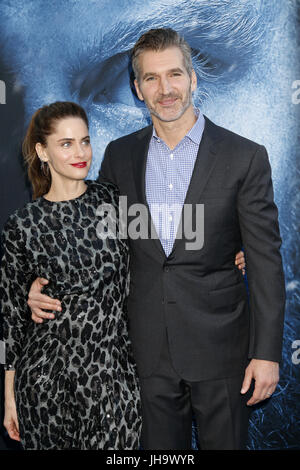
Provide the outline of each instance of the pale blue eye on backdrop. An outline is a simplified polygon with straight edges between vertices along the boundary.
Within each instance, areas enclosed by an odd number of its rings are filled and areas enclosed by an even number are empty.
[[[24,90],[24,103],[27,120],[40,105],[58,100],[73,100],[84,106],[89,116],[91,140],[94,158],[89,174],[89,178],[96,178],[106,145],[111,140],[147,125],[150,121],[147,111],[134,92],[132,71],[130,65],[130,50],[141,33],[153,27],[171,26],[183,34],[192,47],[193,61],[198,80],[198,87],[193,100],[212,121],[267,146],[272,166],[276,201],[280,211],[280,220],[287,285],[288,303],[281,382],[273,399],[254,412],[249,435],[249,448],[276,448],[295,447],[300,438],[296,423],[300,421],[299,404],[296,400],[299,369],[291,363],[291,341],[300,338],[299,311],[300,300],[299,257],[298,211],[300,206],[297,156],[299,152],[299,107],[292,104],[292,82],[300,78],[299,61],[299,47],[297,43],[297,1],[254,0],[248,3],[243,0],[200,0],[196,1],[184,0],[130,0],[99,0],[95,2],[65,0],[45,2],[41,0],[17,0],[0,5],[1,51],[2,57],[15,75],[16,84]],[[285,402],[284,393],[289,394],[289,403]]]

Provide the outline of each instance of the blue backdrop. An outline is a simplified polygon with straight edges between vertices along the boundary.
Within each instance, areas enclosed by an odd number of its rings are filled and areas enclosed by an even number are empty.
[[[286,277],[287,299],[283,357],[280,383],[273,397],[253,411],[249,433],[248,449],[269,449],[300,448],[300,331],[299,221],[299,144],[300,140],[299,113],[300,107],[299,4],[297,0],[225,0],[98,0],[58,0],[54,1],[30,0],[1,1],[0,2],[0,156],[1,228],[9,213],[31,199],[20,156],[20,148],[25,126],[34,110],[43,104],[58,100],[73,100],[84,106],[89,116],[94,158],[89,177],[96,178],[107,142],[145,126],[149,121],[148,113],[133,91],[129,51],[141,33],[153,27],[169,26],[181,33],[192,46],[194,67],[198,78],[198,90],[194,95],[194,102],[214,122],[266,146],[271,161],[276,202],[279,208],[281,233],[283,240],[282,252]]]

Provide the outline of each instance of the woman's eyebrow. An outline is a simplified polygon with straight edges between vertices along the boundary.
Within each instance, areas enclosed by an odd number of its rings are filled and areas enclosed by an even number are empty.
[[[58,139],[57,142],[68,141],[75,141],[75,138],[71,138],[65,137],[64,138]],[[81,138],[81,140],[84,140],[91,137],[88,135],[86,136]]]

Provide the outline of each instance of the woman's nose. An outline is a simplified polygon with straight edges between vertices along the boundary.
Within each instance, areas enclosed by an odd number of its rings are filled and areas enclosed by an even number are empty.
[[[84,149],[81,143],[77,143],[76,146],[75,150],[76,154],[76,156],[80,157],[84,156]]]

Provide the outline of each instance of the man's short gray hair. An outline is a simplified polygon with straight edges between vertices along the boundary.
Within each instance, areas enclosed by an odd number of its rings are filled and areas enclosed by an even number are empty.
[[[181,51],[183,55],[184,65],[190,77],[193,69],[191,53],[191,49],[188,43],[177,32],[170,28],[161,28],[159,29],[152,29],[142,35],[135,44],[132,50],[132,66],[135,77],[139,83],[140,79],[140,72],[139,56],[145,51],[162,51],[170,47],[178,47]]]

